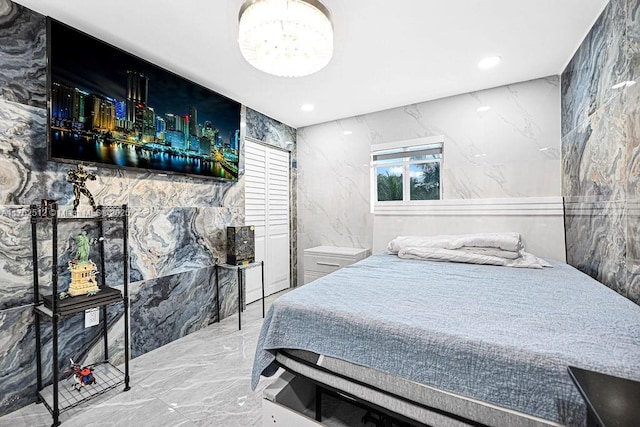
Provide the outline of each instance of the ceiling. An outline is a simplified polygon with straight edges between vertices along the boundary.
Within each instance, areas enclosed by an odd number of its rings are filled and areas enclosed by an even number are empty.
[[[269,116],[296,128],[395,107],[547,76],[561,73],[609,0],[322,0],[332,14],[335,33],[335,54],[328,66],[314,75],[292,79],[267,75],[253,68],[243,59],[237,45],[238,12],[244,0],[119,0],[99,1],[77,0],[17,0],[16,2],[68,24],[225,95]],[[484,71],[477,68],[478,60],[490,55],[499,55],[504,59],[498,67]],[[302,112],[300,106],[307,103],[315,105],[314,112]]]

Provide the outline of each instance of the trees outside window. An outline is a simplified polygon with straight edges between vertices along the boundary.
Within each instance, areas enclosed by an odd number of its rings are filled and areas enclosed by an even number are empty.
[[[372,184],[376,188],[372,194],[375,198],[374,203],[381,203],[391,202],[409,203],[413,201],[436,200],[441,199],[441,168],[443,148],[442,142],[434,144],[422,144],[394,147],[389,149],[377,150],[372,151]]]

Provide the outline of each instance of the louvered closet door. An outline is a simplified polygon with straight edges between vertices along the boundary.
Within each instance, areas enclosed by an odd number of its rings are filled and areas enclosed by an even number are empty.
[[[273,148],[249,141],[245,141],[245,209],[246,225],[255,225],[256,261],[265,261],[265,296],[289,287],[290,255],[289,214],[289,152]],[[246,299],[249,303],[261,297],[260,268],[246,270]]]

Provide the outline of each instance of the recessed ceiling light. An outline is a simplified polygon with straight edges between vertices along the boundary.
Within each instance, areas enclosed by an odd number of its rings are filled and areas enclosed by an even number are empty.
[[[490,110],[492,108],[489,106],[482,106],[477,109],[478,112],[485,112]]]
[[[304,104],[301,106],[301,110],[307,112],[313,111],[315,107],[311,104]]]
[[[496,66],[501,62],[502,58],[499,56],[493,56],[482,59],[478,64],[479,69],[488,69],[492,68]]]
[[[629,87],[637,83],[634,81],[625,81],[612,86],[612,89],[618,89],[624,87]]]
[[[353,132],[349,130],[346,130],[342,133],[345,135],[351,135]]]

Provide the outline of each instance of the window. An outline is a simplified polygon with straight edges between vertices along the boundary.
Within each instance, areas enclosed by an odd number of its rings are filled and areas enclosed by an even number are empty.
[[[379,144],[372,146],[371,158],[372,178],[372,200],[375,204],[392,202],[403,204],[423,200],[437,200],[441,198],[441,168],[443,149],[443,137],[434,137],[386,144]]]

